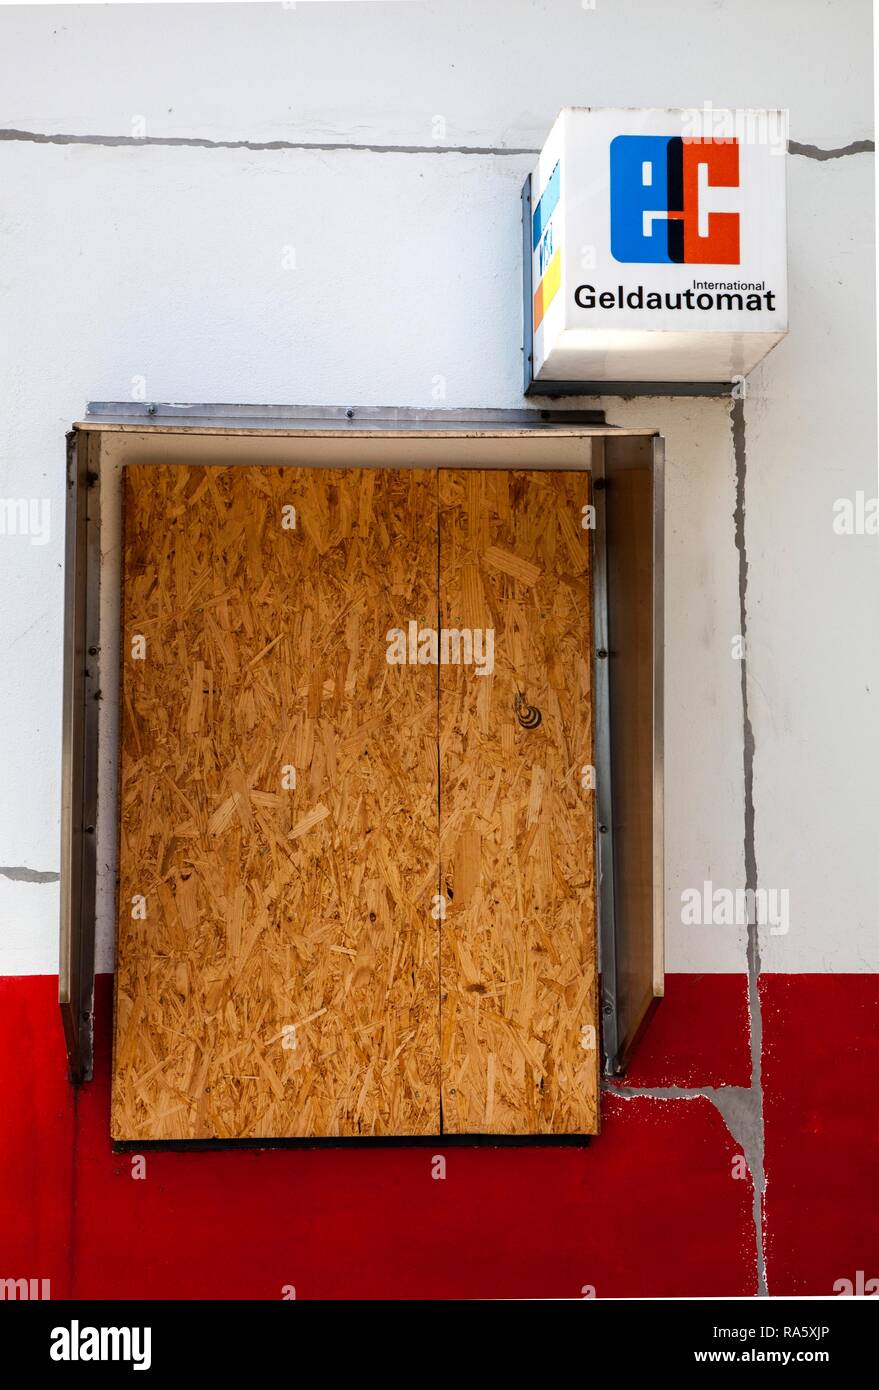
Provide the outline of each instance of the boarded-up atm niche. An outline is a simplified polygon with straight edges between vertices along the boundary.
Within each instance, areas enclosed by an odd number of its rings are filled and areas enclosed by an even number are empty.
[[[113,1126],[116,1137],[160,1139],[432,1134],[447,1132],[588,1133],[595,1131],[598,1068],[593,798],[580,769],[592,763],[588,530],[580,524],[589,500],[589,473],[143,466],[125,470],[120,865]]]
[[[106,428],[80,440],[105,518],[116,486],[124,497],[121,623],[113,640],[121,647],[116,1004],[111,1131],[123,1143],[460,1136],[577,1137],[598,1131],[599,1011],[607,1055],[615,970],[607,971],[599,1006],[597,912],[601,905],[602,957],[624,971],[623,953],[606,948],[613,826],[604,824],[607,688],[608,569],[598,517],[606,512],[604,430],[553,431],[496,430],[482,438],[436,432],[355,440],[261,430],[258,440],[232,430]],[[651,470],[652,438],[623,435],[619,452]],[[62,934],[75,941],[76,913],[68,910]],[[644,882],[631,899],[643,912]]]

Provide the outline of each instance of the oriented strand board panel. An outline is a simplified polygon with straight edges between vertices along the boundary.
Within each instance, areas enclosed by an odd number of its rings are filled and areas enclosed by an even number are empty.
[[[387,664],[388,629],[436,622],[436,472],[152,465],[125,469],[124,574],[118,921],[112,1136],[135,1141],[421,1134],[439,1131],[438,933],[430,911],[437,884],[436,668]]]
[[[441,953],[443,1126],[448,1133],[590,1134],[598,1128],[597,959],[594,854],[594,796],[583,770],[592,766],[592,663],[589,529],[589,475],[583,472],[440,471],[439,589],[442,627],[472,633],[473,660],[440,665],[440,780],[441,872],[447,903]],[[490,674],[486,656],[489,631],[494,635]]]

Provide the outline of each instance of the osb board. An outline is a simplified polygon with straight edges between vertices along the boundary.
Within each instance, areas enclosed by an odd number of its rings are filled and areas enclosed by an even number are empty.
[[[448,904],[442,931],[441,969],[443,1126],[451,1133],[535,1134],[594,1133],[598,1126],[597,980],[593,792],[583,785],[583,768],[592,765],[591,621],[588,512],[590,475],[580,472],[440,472],[439,588],[442,625],[450,629],[494,630],[494,673],[478,676],[473,665],[440,666],[441,873]],[[518,694],[541,715],[539,726],[524,729],[515,710]]]
[[[434,1134],[440,1131],[440,1010],[444,1130],[462,1133],[589,1133],[598,1128],[592,796],[580,783],[591,754],[588,534],[580,522],[589,496],[587,474],[347,470],[150,465],[125,468],[124,588],[118,941],[112,1133],[137,1141]],[[387,632],[410,624],[494,631],[494,675],[478,676],[474,666],[387,665]],[[519,690],[543,715],[538,729],[523,730],[513,708]],[[440,888],[448,906],[438,926],[430,909]],[[280,524],[293,505],[296,529]]]
[[[436,621],[436,474],[396,471],[150,465],[125,469],[119,879],[112,1135],[125,1141],[434,1133],[439,1129],[438,934],[429,911],[437,882],[436,669],[387,665],[386,631],[409,621]],[[296,507],[296,529],[282,526],[283,508]],[[142,659],[132,655],[136,636],[146,639]]]

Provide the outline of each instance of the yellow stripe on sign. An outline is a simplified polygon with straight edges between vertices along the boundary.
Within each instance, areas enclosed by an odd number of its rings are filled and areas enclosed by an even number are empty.
[[[561,248],[559,248],[552,258],[543,277],[538,286],[534,296],[534,332],[539,327],[551,302],[559,288],[561,271]]]

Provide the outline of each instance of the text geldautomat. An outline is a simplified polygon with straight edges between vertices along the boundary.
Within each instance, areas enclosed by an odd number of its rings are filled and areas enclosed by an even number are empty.
[[[763,289],[763,282],[755,283],[742,283],[738,288],[710,291],[698,290],[693,288],[675,293],[646,291],[642,284],[628,290],[621,284],[613,290],[597,291],[594,286],[583,284],[576,288],[574,298],[578,307],[585,309],[614,309],[679,310],[684,309],[710,311],[720,310],[775,311],[775,292]]]

